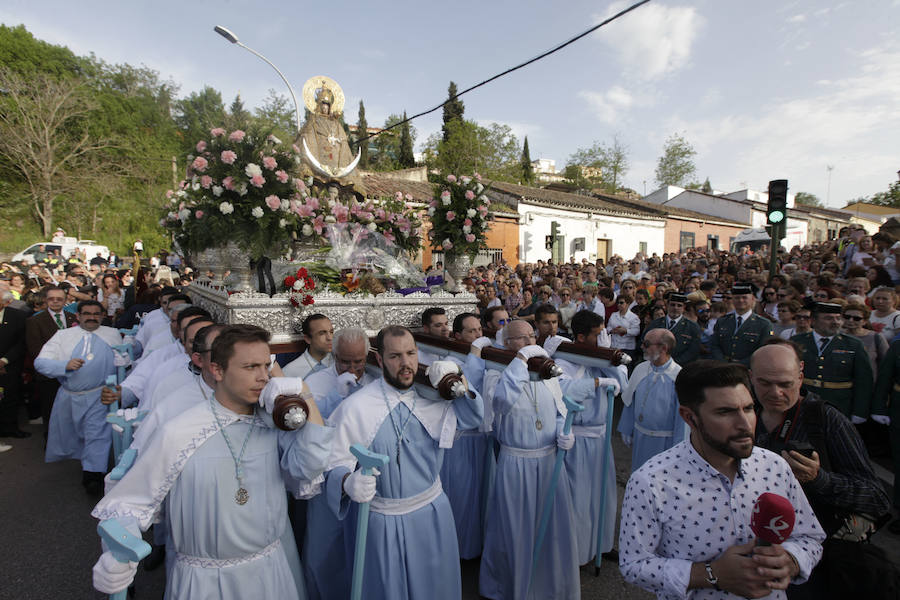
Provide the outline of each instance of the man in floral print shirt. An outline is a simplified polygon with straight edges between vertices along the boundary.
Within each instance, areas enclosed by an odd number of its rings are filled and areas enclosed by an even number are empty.
[[[650,459],[630,477],[623,502],[620,535],[620,568],[625,579],[665,599],[688,598],[786,598],[787,584],[804,582],[820,558],[825,535],[789,466],[781,457],[754,445],[755,414],[747,370],[742,366],[701,359],[686,366],[675,380],[681,417],[691,426],[691,438]],[[794,530],[784,544],[757,546],[749,524],[755,501],[765,491],[785,496],[797,511]]]

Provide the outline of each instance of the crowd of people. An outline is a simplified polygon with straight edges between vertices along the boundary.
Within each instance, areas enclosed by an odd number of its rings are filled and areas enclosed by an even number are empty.
[[[420,332],[468,345],[427,345],[399,324],[385,326],[374,341],[359,327],[337,329],[325,314],[309,314],[302,323],[303,352],[270,356],[268,331],[257,326],[220,324],[187,295],[193,272],[171,260],[137,271],[109,264],[5,265],[0,278],[0,436],[23,437],[22,418],[45,424],[46,460],[80,459],[85,491],[100,498],[93,516],[116,521],[137,535],[152,528],[153,550],[144,567],[166,566],[168,597],[349,598],[359,506],[370,505],[363,582],[367,598],[460,598],[460,560],[480,559],[479,593],[491,599],[580,598],[579,567],[598,557],[617,558],[624,579],[662,597],[838,598],[851,591],[875,598],[896,595],[896,568],[869,540],[882,525],[899,535],[900,485],[890,492],[876,475],[873,459],[890,468],[900,457],[900,326],[897,293],[899,241],[847,227],[837,239],[780,252],[773,276],[765,252],[704,250],[605,261],[481,266],[471,269],[463,283],[478,298],[475,311],[452,315],[438,305],[423,312]],[[750,522],[755,501],[766,492],[782,495],[795,509],[794,526],[770,546],[758,545]],[[113,403],[138,422],[132,446],[138,458],[120,481],[107,476],[113,435],[105,416]],[[105,548],[94,569],[94,586],[107,594],[132,585],[137,567]],[[272,416],[278,398],[299,394],[309,407],[306,425],[292,432],[277,429]],[[620,505],[608,443],[614,428],[631,452],[631,476]],[[584,361],[558,350],[565,343],[622,351],[623,364]],[[453,373],[464,376],[450,404],[425,390]],[[354,443],[389,459],[372,475],[361,468]],[[546,380],[531,374],[530,359],[553,358],[560,372]],[[483,360],[485,348],[506,350],[509,363]],[[123,365],[129,374],[115,387],[106,382]],[[565,459],[558,480],[553,474],[557,452]],[[429,384],[417,380],[418,365],[426,365]],[[615,424],[610,394],[622,409]]]

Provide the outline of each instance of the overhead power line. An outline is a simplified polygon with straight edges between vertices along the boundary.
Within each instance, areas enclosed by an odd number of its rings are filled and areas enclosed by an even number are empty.
[[[504,76],[553,54],[630,12],[649,2],[651,0],[641,0],[581,33],[558,45],[530,59],[456,93],[457,98]],[[359,139],[357,143],[365,141],[420,117],[436,111],[444,107],[451,99],[450,98],[432,108],[416,114],[385,128],[378,132]]]

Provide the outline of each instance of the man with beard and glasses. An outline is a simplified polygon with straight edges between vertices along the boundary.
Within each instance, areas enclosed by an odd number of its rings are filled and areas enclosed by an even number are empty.
[[[821,557],[824,533],[791,469],[781,457],[753,445],[756,419],[747,370],[744,366],[700,359],[683,367],[676,380],[680,415],[691,427],[691,438],[650,459],[629,478],[624,497],[620,533],[620,569],[626,581],[657,594],[657,598],[716,598],[735,597],[758,598],[786,598],[785,590],[790,583],[804,583]],[[796,510],[795,525],[789,538],[781,544],[757,546],[750,524],[754,503],[766,491],[786,497]]]
[[[89,494],[95,496],[101,494],[103,477],[107,469],[112,438],[110,427],[106,421],[107,405],[113,402],[101,400],[101,392],[108,376],[116,372],[114,345],[122,344],[122,337],[117,330],[101,325],[104,307],[97,301],[81,301],[78,306],[79,326],[58,330],[43,347],[35,360],[35,369],[44,376],[58,379],[61,385],[55,398],[49,424],[45,461],[50,462],[67,459],[77,459],[81,461],[83,472],[82,483]]]
[[[411,331],[402,326],[387,326],[379,332],[376,343],[377,355],[383,378],[370,383],[341,402],[327,421],[336,428],[330,466],[322,492],[339,519],[346,519],[352,503],[371,502],[363,584],[369,600],[409,598],[459,599],[462,594],[457,537],[449,500],[443,491],[439,475],[444,449],[452,447],[457,430],[473,429],[482,423],[483,403],[480,395],[470,387],[465,395],[450,402],[421,397],[413,387],[419,357]],[[378,476],[363,474],[349,448],[357,442],[391,460]],[[459,366],[449,361],[434,361],[429,370],[432,383],[438,382],[445,373],[458,372]],[[347,565],[353,565],[351,546],[344,557]],[[345,520],[345,527],[356,527],[356,517]]]
[[[676,345],[675,335],[669,330],[658,328],[647,331],[642,346],[646,360],[636,367],[629,382],[622,395],[624,408],[617,428],[626,446],[632,447],[632,472],[636,471],[639,467],[652,457],[683,441],[687,435],[686,425],[679,415],[677,396],[675,392],[675,380],[682,367],[675,361],[671,354]]]

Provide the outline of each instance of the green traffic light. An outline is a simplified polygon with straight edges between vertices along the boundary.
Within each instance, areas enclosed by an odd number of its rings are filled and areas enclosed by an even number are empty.
[[[775,210],[769,213],[768,217],[769,223],[779,223],[784,220],[784,212]]]

